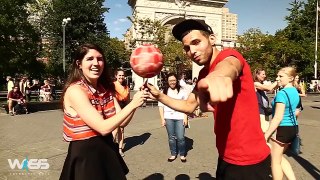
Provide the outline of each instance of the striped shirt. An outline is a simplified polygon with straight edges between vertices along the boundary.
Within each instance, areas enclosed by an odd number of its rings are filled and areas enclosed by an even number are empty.
[[[73,116],[66,112],[65,108],[64,110],[63,131],[63,136],[64,140],[69,142],[71,141],[82,140],[97,136],[101,134],[91,128],[83,121],[79,115],[75,115]],[[79,81],[73,84],[75,84],[80,85],[87,93],[89,99],[93,107],[95,107],[98,112],[102,115],[104,119],[107,119],[111,117],[116,114],[116,110],[114,104],[112,91],[107,91],[103,88],[100,88],[104,90],[102,93],[95,89],[94,88],[83,81]]]

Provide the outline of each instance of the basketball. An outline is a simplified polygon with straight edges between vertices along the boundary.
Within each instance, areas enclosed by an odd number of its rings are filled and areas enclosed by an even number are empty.
[[[146,78],[150,78],[155,76],[161,72],[163,65],[163,56],[160,50],[152,45],[148,44],[150,45],[143,45],[139,47],[134,50],[133,51],[130,58],[130,64],[134,72],[141,77]]]

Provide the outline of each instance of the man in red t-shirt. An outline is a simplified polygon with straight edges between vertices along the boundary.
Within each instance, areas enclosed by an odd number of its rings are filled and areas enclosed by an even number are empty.
[[[216,144],[219,154],[218,165],[216,175],[216,179],[244,179],[248,180],[265,179],[270,179],[271,169],[270,150],[266,143],[263,133],[260,127],[260,121],[257,98],[256,96],[252,77],[250,67],[240,53],[232,49],[228,49],[220,51],[216,48],[215,43],[216,39],[211,28],[205,22],[196,20],[189,19],[181,22],[174,27],[172,31],[174,37],[183,43],[183,47],[189,58],[198,65],[204,66],[199,75],[197,85],[190,95],[187,100],[176,100],[167,96],[149,84],[150,97],[155,99],[172,108],[181,112],[192,113],[199,104],[201,111],[214,111],[215,124],[214,128],[216,136]]]
[[[13,107],[14,107],[18,104],[24,107],[26,111],[27,114],[28,112],[26,107],[26,103],[24,98],[23,95],[19,89],[19,86],[15,86],[14,85],[13,90],[10,91],[8,95],[8,103],[9,113],[12,117],[14,115],[13,111]]]

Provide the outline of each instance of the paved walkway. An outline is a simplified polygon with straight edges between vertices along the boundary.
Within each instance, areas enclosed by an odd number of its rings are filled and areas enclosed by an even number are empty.
[[[169,151],[166,132],[165,128],[160,127],[160,121],[157,107],[138,108],[133,120],[125,130],[125,160],[131,172],[126,176],[130,180],[138,180],[142,179],[151,180],[173,179],[182,180],[196,179],[207,180],[213,180],[215,176],[217,157],[217,152],[215,148],[215,138],[212,131],[213,125],[212,115],[207,118],[199,118],[191,120],[191,128],[186,130],[188,156],[187,154],[187,163],[181,163],[179,159],[171,163],[166,162],[169,155]],[[4,114],[0,114],[0,180],[5,179],[22,180],[26,179],[30,180],[37,179],[42,180],[46,179],[55,180],[59,178],[61,170],[66,154],[68,144],[62,141],[62,111],[47,111],[12,117]],[[303,141],[302,154],[298,157],[288,157],[296,173],[298,179],[304,179],[309,180],[316,179],[320,179],[320,132],[320,96],[310,96],[303,100],[305,109],[299,121],[300,123],[300,130]],[[29,159],[47,159],[50,166],[48,170],[28,170],[30,171],[16,169],[12,170],[8,162],[8,158],[12,160],[17,159],[20,161],[27,157]]]

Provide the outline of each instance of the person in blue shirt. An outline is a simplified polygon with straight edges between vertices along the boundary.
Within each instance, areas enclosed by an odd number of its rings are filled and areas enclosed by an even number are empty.
[[[272,119],[268,129],[265,133],[265,137],[268,142],[270,137],[271,149],[271,159],[272,175],[274,180],[282,179],[284,175],[290,180],[294,180],[296,179],[292,168],[290,164],[283,155],[285,151],[296,136],[298,131],[298,123],[296,119],[295,112],[296,109],[300,100],[297,90],[294,86],[294,79],[296,75],[296,70],[292,67],[284,67],[278,72],[276,80],[277,80],[278,84],[282,88],[276,95],[274,99],[271,104],[273,110]]]

